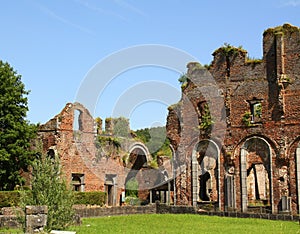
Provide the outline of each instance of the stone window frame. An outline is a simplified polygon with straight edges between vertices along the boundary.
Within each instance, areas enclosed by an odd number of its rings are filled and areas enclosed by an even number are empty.
[[[261,123],[262,119],[262,99],[253,98],[253,99],[247,101],[249,104],[250,111],[249,111],[251,115],[250,123],[253,124]]]
[[[84,178],[85,180],[85,175],[81,173],[73,173],[71,174],[71,178],[73,189],[74,191],[79,192],[84,192],[85,187]],[[76,177],[76,181],[75,179]]]

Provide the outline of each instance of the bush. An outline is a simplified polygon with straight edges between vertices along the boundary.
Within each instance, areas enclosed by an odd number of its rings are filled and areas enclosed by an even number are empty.
[[[98,205],[103,206],[106,202],[106,193],[104,192],[98,191],[94,191],[92,192],[75,192],[75,199],[74,204],[94,205]]]
[[[18,206],[20,201],[20,195],[19,191],[1,191],[0,194],[0,208],[5,207],[7,207]]]
[[[138,187],[139,189],[138,181],[134,177],[132,178],[126,182],[126,197],[137,197],[138,195]]]
[[[68,187],[65,181],[60,168],[61,168],[58,156],[52,159],[47,157],[43,155],[41,159],[34,162],[32,166],[32,189],[30,193],[25,191],[21,191],[21,206],[24,210],[26,205],[48,205],[48,210],[47,225],[46,230],[59,229],[59,230],[64,229],[73,222],[74,211],[72,207],[74,203],[73,202],[73,192]]]
[[[136,206],[140,206],[141,204],[141,202],[139,198],[135,197],[129,197],[129,196],[125,198],[125,203],[128,205]]]

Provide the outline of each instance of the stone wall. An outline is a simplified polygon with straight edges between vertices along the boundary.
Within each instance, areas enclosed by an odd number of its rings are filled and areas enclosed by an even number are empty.
[[[105,121],[106,129],[105,134],[98,129],[102,128],[102,119],[94,119],[86,108],[79,103],[67,103],[60,113],[46,123],[40,126],[38,133],[39,138],[42,143],[44,152],[47,152],[50,158],[55,154],[59,156],[63,172],[66,178],[66,182],[73,185],[74,190],[79,191],[103,191],[107,193],[107,206],[119,206],[122,202],[120,198],[126,187],[126,182],[133,177],[137,178],[139,186],[139,197],[142,201],[149,200],[149,190],[165,180],[160,179],[161,175],[167,171],[168,177],[167,179],[172,178],[172,169],[170,165],[170,160],[162,165],[157,169],[153,169],[150,165],[152,158],[145,144],[130,137],[113,136],[114,119],[108,117]],[[129,129],[129,124],[125,127]]]
[[[78,224],[80,224],[80,218],[99,217],[119,215],[147,214],[192,214],[199,215],[220,216],[224,217],[247,218],[254,218],[276,220],[296,221],[300,221],[299,216],[292,215],[286,214],[272,214],[268,213],[261,209],[251,213],[249,212],[243,213],[239,212],[217,211],[215,206],[212,211],[206,211],[197,207],[193,206],[174,206],[163,204],[158,203],[150,205],[144,206],[133,206],[111,207],[99,207],[75,206],[74,209],[77,219]],[[35,231],[42,231],[41,227],[41,223],[46,224],[46,216],[40,217],[41,214],[34,213],[30,210],[28,215],[35,216],[26,220],[28,225],[27,230],[28,233],[32,233]],[[21,228],[22,226],[19,222],[19,218],[15,215],[0,215],[0,228]],[[35,211],[41,211],[41,208],[39,208]],[[46,213],[43,210],[42,213]],[[30,223],[29,221],[34,221]]]
[[[201,166],[201,157],[198,156],[197,147],[200,142],[209,142],[217,147],[219,152],[216,156],[218,160],[218,205],[220,210],[224,210],[229,207],[239,211],[246,212],[251,200],[262,202],[270,206],[273,213],[282,212],[282,200],[285,196],[289,196],[290,206],[289,211],[295,214],[299,212],[300,177],[296,172],[300,164],[297,153],[298,146],[300,141],[300,102],[299,98],[300,90],[300,28],[286,24],[285,25],[268,29],[263,33],[263,56],[261,60],[251,60],[247,58],[247,50],[226,45],[216,50],[213,54],[214,58],[207,70],[193,62],[188,65],[187,75],[189,79],[182,89],[182,98],[176,108],[169,108],[169,114],[167,120],[167,133],[176,155],[176,192],[178,205],[196,205],[199,200],[197,192],[200,188],[200,170],[196,168]],[[207,103],[214,122],[212,128],[200,129],[204,114],[201,110],[203,103]],[[263,173],[257,171],[262,165],[267,174],[267,178],[263,180],[259,178]],[[254,149],[250,144],[261,144],[264,150]],[[250,173],[257,189],[249,189],[251,182]],[[269,198],[263,199],[262,191],[267,191]],[[262,181],[268,181],[266,187],[262,186]]]
[[[150,205],[146,206],[134,206],[104,207],[75,207],[74,209],[76,214],[83,218],[84,217],[97,217],[106,216],[121,215],[142,214],[152,214],[156,213],[156,206],[154,205]]]

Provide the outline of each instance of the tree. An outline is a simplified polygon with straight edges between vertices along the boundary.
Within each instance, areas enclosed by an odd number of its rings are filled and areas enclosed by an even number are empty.
[[[34,157],[34,153],[30,149],[30,141],[35,137],[36,127],[30,124],[25,118],[28,110],[27,101],[27,96],[30,92],[25,90],[25,87],[21,80],[21,76],[17,74],[9,64],[5,63],[0,60],[0,182],[0,190],[13,190],[16,185],[21,185],[24,183],[24,179],[20,173],[27,170]]]
[[[123,117],[118,117],[120,118],[113,118],[113,134],[118,137],[129,137],[130,133],[129,120],[127,118]]]
[[[73,191],[69,189],[67,184],[61,171],[61,167],[60,164],[59,159],[56,155],[54,158],[42,155],[40,159],[35,160],[32,165],[32,182],[31,180],[32,188],[31,193],[26,192],[24,191],[21,197],[22,204],[23,208],[27,205],[47,205],[48,207],[47,225],[46,230],[57,229],[59,230],[64,229],[72,223],[74,215],[74,212],[72,207],[74,203],[74,196]]]

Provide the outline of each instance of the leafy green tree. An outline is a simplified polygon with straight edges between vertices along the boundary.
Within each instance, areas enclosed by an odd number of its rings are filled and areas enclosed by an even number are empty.
[[[140,140],[144,143],[148,142],[151,138],[149,130],[149,128],[144,128],[146,129],[140,129],[135,131],[136,137],[136,138]]]
[[[126,182],[126,196],[133,197],[137,197],[138,195],[138,186],[139,188],[138,181],[135,179],[137,178],[132,177],[134,178],[132,178]]]
[[[16,185],[21,185],[24,183],[24,179],[20,174],[21,171],[27,171],[28,167],[34,159],[34,153],[30,149],[30,141],[35,137],[36,127],[30,124],[26,119],[26,114],[28,110],[27,101],[27,96],[30,92],[25,90],[25,87],[21,80],[21,76],[17,74],[9,64],[5,63],[0,60],[0,182],[0,190],[13,190]]]
[[[129,120],[127,118],[123,117],[119,117],[117,118],[113,118],[113,134],[117,137],[129,137],[130,133]]]
[[[74,214],[72,207],[74,203],[74,195],[73,191],[69,189],[61,171],[61,167],[57,155],[53,158],[42,156],[40,160],[35,160],[32,166],[32,189],[31,193],[23,193],[21,197],[23,208],[26,205],[47,205],[48,207],[47,227],[46,228],[47,230],[56,229],[60,230],[64,229],[72,223]]]
[[[148,148],[154,159],[158,156],[167,156],[172,157],[172,153],[170,147],[170,143],[168,139],[166,137],[166,128],[164,127],[155,127],[151,128],[148,128],[137,130],[135,132],[137,139],[141,140]]]

